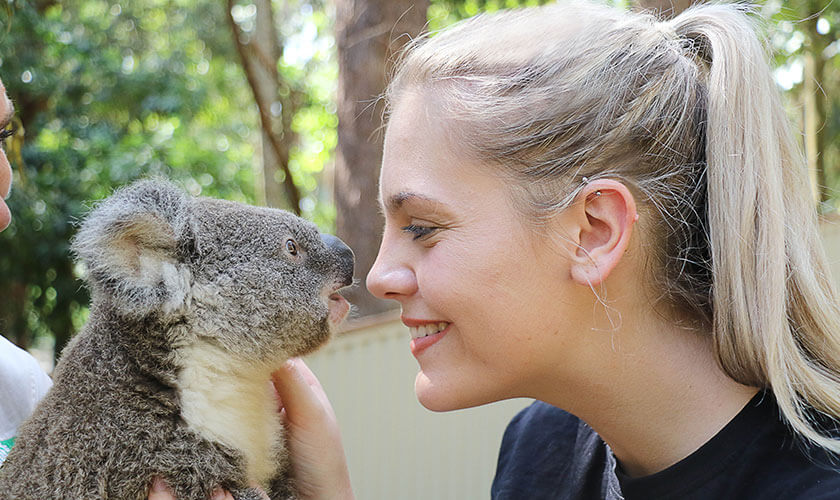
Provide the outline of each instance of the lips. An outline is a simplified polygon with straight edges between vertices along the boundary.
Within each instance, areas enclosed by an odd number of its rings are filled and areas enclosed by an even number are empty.
[[[424,321],[403,318],[403,323],[408,326],[411,336],[410,348],[413,355],[417,357],[424,351],[442,339],[450,331],[450,323],[446,322]]]
[[[409,327],[411,338],[414,339],[420,338],[436,334],[440,332],[446,328],[449,323],[443,322],[437,323],[430,323],[423,325],[413,327]]]

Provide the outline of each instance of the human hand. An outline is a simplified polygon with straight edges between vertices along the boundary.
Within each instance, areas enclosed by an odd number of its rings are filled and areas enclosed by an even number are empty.
[[[177,500],[177,499],[172,491],[163,479],[158,476],[156,476],[153,480],[148,497],[148,500]],[[234,500],[232,494],[222,489],[217,487],[212,493],[209,500]],[[270,500],[266,494],[260,490],[261,493],[265,500]]]
[[[354,499],[336,416],[322,387],[312,371],[300,359],[296,358],[289,361],[273,374],[273,381],[279,397],[281,414],[287,431],[286,440],[291,457],[292,473],[297,491],[301,499]]]

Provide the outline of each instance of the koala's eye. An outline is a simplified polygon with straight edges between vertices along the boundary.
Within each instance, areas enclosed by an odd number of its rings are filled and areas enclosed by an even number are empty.
[[[286,250],[290,255],[295,256],[298,254],[298,250],[297,245],[294,240],[290,239],[288,239],[285,244]]]

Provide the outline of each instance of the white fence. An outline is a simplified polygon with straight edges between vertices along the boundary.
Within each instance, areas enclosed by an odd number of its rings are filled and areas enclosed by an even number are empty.
[[[409,334],[396,315],[390,315],[340,335],[322,350],[307,358],[307,363],[317,375],[335,409],[340,426],[355,493],[358,500],[464,500],[488,498],[502,434],[507,423],[515,413],[528,404],[529,400],[514,400],[472,409],[446,413],[432,413],[417,403],[413,388],[417,365],[409,350]]]

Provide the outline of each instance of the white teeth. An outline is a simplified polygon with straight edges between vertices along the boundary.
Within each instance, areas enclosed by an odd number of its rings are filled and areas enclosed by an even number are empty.
[[[417,327],[409,327],[410,334],[412,339],[424,337],[438,333],[446,328],[450,324],[446,322],[439,322],[441,323],[428,324]]]

